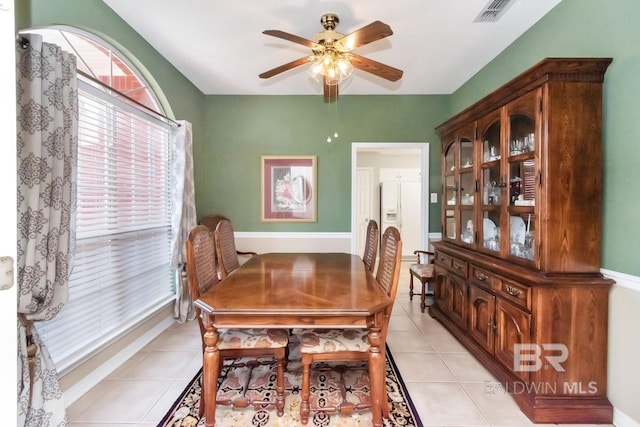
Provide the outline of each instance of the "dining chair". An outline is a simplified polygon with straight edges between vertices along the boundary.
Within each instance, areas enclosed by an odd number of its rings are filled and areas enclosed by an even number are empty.
[[[412,300],[414,293],[414,277],[421,282],[421,305],[420,303],[421,312],[424,312],[426,306],[429,306],[433,304],[433,290],[428,286],[434,277],[434,259],[435,255],[433,252],[421,250],[416,250],[412,253],[417,256],[417,263],[410,265],[409,269],[410,275],[410,288],[409,292],[410,300]]]
[[[302,423],[307,424],[311,410],[309,405],[311,364],[318,362],[336,362],[367,361],[369,357],[368,329],[335,329],[323,330],[305,329],[300,332],[300,349],[303,372],[301,391],[301,401],[300,414]],[[390,317],[397,292],[401,264],[402,248],[401,236],[397,228],[390,226],[385,231],[382,238],[381,252],[375,279],[391,298],[391,304],[385,309],[381,332],[382,351],[384,357],[386,349],[386,339]],[[343,398],[339,406],[334,408],[314,408],[314,411],[323,410],[340,412],[342,414],[350,414],[370,407],[370,405],[349,403],[344,397],[345,384],[342,384]],[[383,416],[388,419],[389,413],[389,406],[386,401],[382,403]]]
[[[275,359],[277,365],[276,382],[276,399],[275,403],[278,416],[284,415],[284,372],[286,364],[288,340],[288,334],[286,330],[278,329],[255,329],[218,329],[219,337],[217,344],[220,353],[221,367],[224,360],[246,358],[254,358],[250,361],[234,363],[230,367],[248,367],[250,371],[247,378],[247,384],[251,376],[253,369],[261,363],[257,359],[267,357]],[[187,270],[190,294],[193,301],[197,299],[220,281],[216,270],[214,245],[207,227],[203,225],[198,225],[191,230],[186,242]],[[246,407],[250,404],[257,405],[265,404],[264,400],[250,401],[246,395],[247,388],[245,383],[242,396],[233,400],[217,400],[217,404],[231,405],[235,407]],[[205,349],[204,337],[205,329],[201,315],[201,311],[196,305],[195,308],[201,333],[203,354]],[[203,387],[199,411],[201,418],[204,413],[205,391]]]
[[[216,256],[218,263],[220,278],[222,279],[234,271],[240,266],[239,255],[245,255],[254,256],[258,254],[255,252],[241,252],[236,250],[235,242],[234,231],[230,221],[224,217],[223,219],[219,220],[214,231],[214,236]]]
[[[366,237],[365,247],[363,256],[363,260],[367,269],[373,272],[375,265],[378,247],[378,223],[374,220],[370,220],[368,223]]]

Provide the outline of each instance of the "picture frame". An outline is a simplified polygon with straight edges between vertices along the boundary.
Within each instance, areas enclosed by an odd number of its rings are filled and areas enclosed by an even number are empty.
[[[316,156],[284,156],[262,155],[261,160],[261,222],[316,222],[317,202],[317,187]]]

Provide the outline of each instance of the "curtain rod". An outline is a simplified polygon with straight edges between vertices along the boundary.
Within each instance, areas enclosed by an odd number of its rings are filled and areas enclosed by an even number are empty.
[[[143,104],[123,93],[81,70],[77,69],[77,73],[87,79],[111,91],[133,103],[137,106],[158,117],[162,118],[179,127],[181,126],[181,124],[159,112]],[[29,39],[20,34],[16,34],[16,42],[19,43],[22,49],[27,49],[30,45]]]

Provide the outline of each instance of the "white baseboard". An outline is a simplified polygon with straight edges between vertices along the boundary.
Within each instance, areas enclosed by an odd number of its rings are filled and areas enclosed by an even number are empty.
[[[613,418],[613,422],[614,426],[619,427],[640,427],[640,423],[637,422],[622,412],[614,408]]]
[[[236,248],[241,251],[253,251],[258,253],[277,252],[351,252],[351,232],[304,232],[237,232],[233,234],[235,235]]]
[[[98,367],[68,389],[64,391],[64,397],[65,407],[69,407],[73,403],[110,374],[169,327],[175,323],[173,316],[168,316],[157,323],[151,328],[119,352]]]

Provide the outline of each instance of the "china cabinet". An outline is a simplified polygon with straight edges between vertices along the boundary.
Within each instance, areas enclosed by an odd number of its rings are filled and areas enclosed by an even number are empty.
[[[442,241],[434,243],[436,271],[435,304],[430,307],[430,314],[448,328],[498,379],[498,384],[486,383],[488,392],[511,393],[525,414],[536,423],[612,423],[612,408],[606,394],[608,295],[612,282],[600,274],[602,175],[602,85],[610,58],[547,58],[435,129],[442,141]]]

